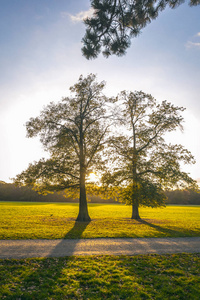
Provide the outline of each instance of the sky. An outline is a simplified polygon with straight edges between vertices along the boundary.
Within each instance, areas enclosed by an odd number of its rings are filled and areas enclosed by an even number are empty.
[[[150,94],[160,102],[166,100],[177,106],[183,106],[187,110],[183,113],[185,133],[178,132],[172,133],[167,137],[171,143],[179,143],[191,151],[196,160],[196,165],[183,166],[183,170],[189,172],[193,179],[200,178],[200,157],[199,153],[200,145],[200,17],[200,5],[195,7],[189,7],[188,1],[175,9],[167,8],[150,24],[146,27],[138,37],[132,40],[132,46],[127,50],[127,54],[121,58],[113,56],[107,59],[101,55],[95,60],[88,60],[81,55],[81,41],[85,32],[85,27],[82,21],[83,17],[91,13],[89,0],[0,0],[1,9],[0,14],[0,181],[11,182],[13,178],[27,168],[29,164],[47,155],[43,150],[38,138],[30,139],[26,137],[25,123],[32,117],[38,116],[43,107],[51,101],[58,102],[61,98],[69,95],[69,87],[75,84],[82,73],[85,77],[90,73],[97,74],[98,81],[105,80],[107,84],[104,93],[108,96],[115,96],[122,90],[134,91],[139,90]]]

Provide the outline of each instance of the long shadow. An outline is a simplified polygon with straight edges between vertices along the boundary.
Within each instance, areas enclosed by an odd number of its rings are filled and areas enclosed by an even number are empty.
[[[75,247],[78,242],[81,237],[82,239],[82,235],[88,225],[89,225],[90,221],[88,222],[79,222],[75,221],[75,223],[73,227],[70,231],[68,231],[64,238],[59,243],[53,250],[50,255],[51,256],[53,257],[64,256],[65,250],[67,250],[67,255],[69,256],[73,255]]]
[[[75,238],[78,239],[82,238],[82,235],[86,228],[90,223],[92,221],[84,222],[75,221],[74,226],[70,229],[71,230],[67,232],[64,238],[65,239],[71,239]]]
[[[6,299],[19,299],[23,300],[42,299],[61,299],[78,299],[78,296],[69,291],[68,298],[64,297],[61,290],[65,288],[65,281],[74,280],[67,276],[67,270],[72,270],[77,259],[72,256],[75,248],[80,238],[90,222],[75,222],[73,228],[66,234],[64,239],[60,240],[56,247],[52,250],[51,255],[54,258],[47,257],[40,259],[35,259],[35,258],[23,260],[11,260],[10,264],[14,271],[17,271],[17,276],[19,273],[26,274],[20,281],[16,281],[15,286],[6,296]],[[147,225],[157,230],[166,234],[172,233],[172,235],[179,234],[180,237],[180,232],[175,230],[167,229],[144,220],[138,220],[139,223]],[[66,244],[68,248],[68,257],[61,257],[63,249],[65,250]],[[26,268],[29,270],[25,273]],[[65,241],[69,242],[67,245]],[[61,258],[57,259],[59,255]]]
[[[183,234],[181,229],[180,231],[166,228],[162,227],[158,225],[153,224],[144,220],[145,219],[138,219],[137,221],[142,224],[147,225],[150,227],[155,229],[159,231],[160,232],[164,233],[166,237],[166,234],[171,236],[172,234],[172,237],[177,237],[175,236],[180,237],[181,235],[184,236],[185,236],[184,232]]]
[[[62,299],[62,291],[57,290],[57,286],[59,283],[61,278],[63,278],[63,270],[70,268],[75,258],[72,257],[75,248],[84,231],[90,222],[75,222],[73,227],[65,236],[55,247],[48,256],[40,259],[34,258],[22,260],[11,260],[11,264],[18,270],[18,275],[21,271],[23,273],[25,268],[29,269],[26,276],[22,279],[20,283],[16,284],[16,289],[11,290],[7,299],[20,299],[24,300],[31,299],[40,299],[42,290],[42,299],[46,299],[50,297],[56,295]],[[72,293],[71,297],[74,299],[74,294]],[[65,254],[67,249],[67,256]]]

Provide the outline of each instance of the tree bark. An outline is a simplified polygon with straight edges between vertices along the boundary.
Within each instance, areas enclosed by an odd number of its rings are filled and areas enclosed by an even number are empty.
[[[139,206],[138,189],[137,179],[136,166],[135,161],[134,159],[133,168],[133,187],[134,191],[133,189],[132,200],[132,215],[131,219],[140,219],[139,212]]]
[[[138,204],[134,202],[132,205],[132,215],[131,219],[140,219],[139,213]]]
[[[81,170],[80,175],[80,189],[79,206],[79,213],[77,218],[76,221],[83,222],[87,222],[91,221],[91,219],[88,212],[88,209],[86,196],[85,179],[85,174],[84,170]]]
[[[80,121],[81,119],[80,125],[80,129],[79,127],[80,133],[80,145],[79,143],[80,155],[79,159],[80,161],[80,188],[79,207],[79,213],[77,218],[76,221],[84,222],[88,222],[91,220],[89,216],[87,202],[86,196],[85,177],[86,173],[85,164],[84,142],[83,125],[83,121],[82,106],[81,104]]]

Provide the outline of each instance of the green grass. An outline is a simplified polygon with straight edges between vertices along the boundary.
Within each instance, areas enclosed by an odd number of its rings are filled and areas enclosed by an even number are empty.
[[[0,202],[0,239],[50,239],[73,238],[86,238],[109,237],[165,237],[200,236],[200,207],[196,206],[168,206],[165,208],[140,208],[140,213],[142,221],[131,220],[131,207],[118,204],[89,204],[89,212],[92,219],[91,223],[79,223],[75,222],[78,212],[78,204],[50,203]]]
[[[53,258],[10,260],[0,260],[0,299],[16,300],[43,299],[87,299],[91,300],[110,299],[158,299],[162,300],[169,299],[195,300],[199,299],[200,289],[200,279],[199,275],[200,265],[200,254],[176,254],[174,255],[151,255],[127,256],[76,256],[61,258]],[[78,212],[78,204],[17,203],[0,202],[0,239],[70,238],[113,237],[153,237],[200,236],[200,207],[184,206],[168,206],[162,209],[140,208],[140,214],[143,220],[139,222],[130,219],[131,213],[131,207],[121,205],[89,204],[89,212],[92,219],[91,223],[80,223],[74,222]]]
[[[165,300],[179,299],[186,300],[198,300],[200,293],[200,279],[199,275],[200,265],[200,254],[176,254],[174,255],[154,255],[124,256],[77,256],[60,258],[27,259],[19,260],[0,260],[0,298],[9,300],[50,299],[90,299],[125,299],[136,300],[140,299]]]

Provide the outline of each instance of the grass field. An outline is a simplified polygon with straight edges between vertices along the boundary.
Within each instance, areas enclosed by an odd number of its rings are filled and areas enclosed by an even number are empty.
[[[199,300],[200,290],[200,279],[199,275],[200,265],[200,256],[197,254],[178,254],[174,255],[168,255],[122,256],[96,256],[57,258],[31,259],[15,260],[0,260],[0,298],[9,300],[56,299],[86,299],[90,300],[115,299],[136,300],[140,299],[165,300],[179,299],[186,300]]]
[[[118,204],[89,204],[89,212],[92,219],[91,223],[79,223],[75,222],[78,212],[78,204],[50,203],[0,202],[0,239],[38,239],[83,238],[112,237],[165,237],[200,236],[200,207],[196,206],[168,206],[165,208],[140,208],[141,221],[130,220],[132,207]]]
[[[68,299],[92,300],[109,299],[141,300],[145,299],[160,300],[198,300],[200,293],[200,254],[188,254],[163,255],[113,256],[75,256],[59,258],[23,259],[18,260],[12,259],[0,260],[0,299],[16,300],[43,299],[47,300]],[[89,204],[89,212],[92,219],[91,223],[80,223],[74,222],[78,212],[78,204],[63,204],[0,202],[0,239],[73,238],[118,237],[157,237],[200,236],[200,207],[184,206],[170,206],[161,209],[141,208],[140,213],[143,221],[135,221],[130,219],[131,213],[131,207],[115,204]]]

